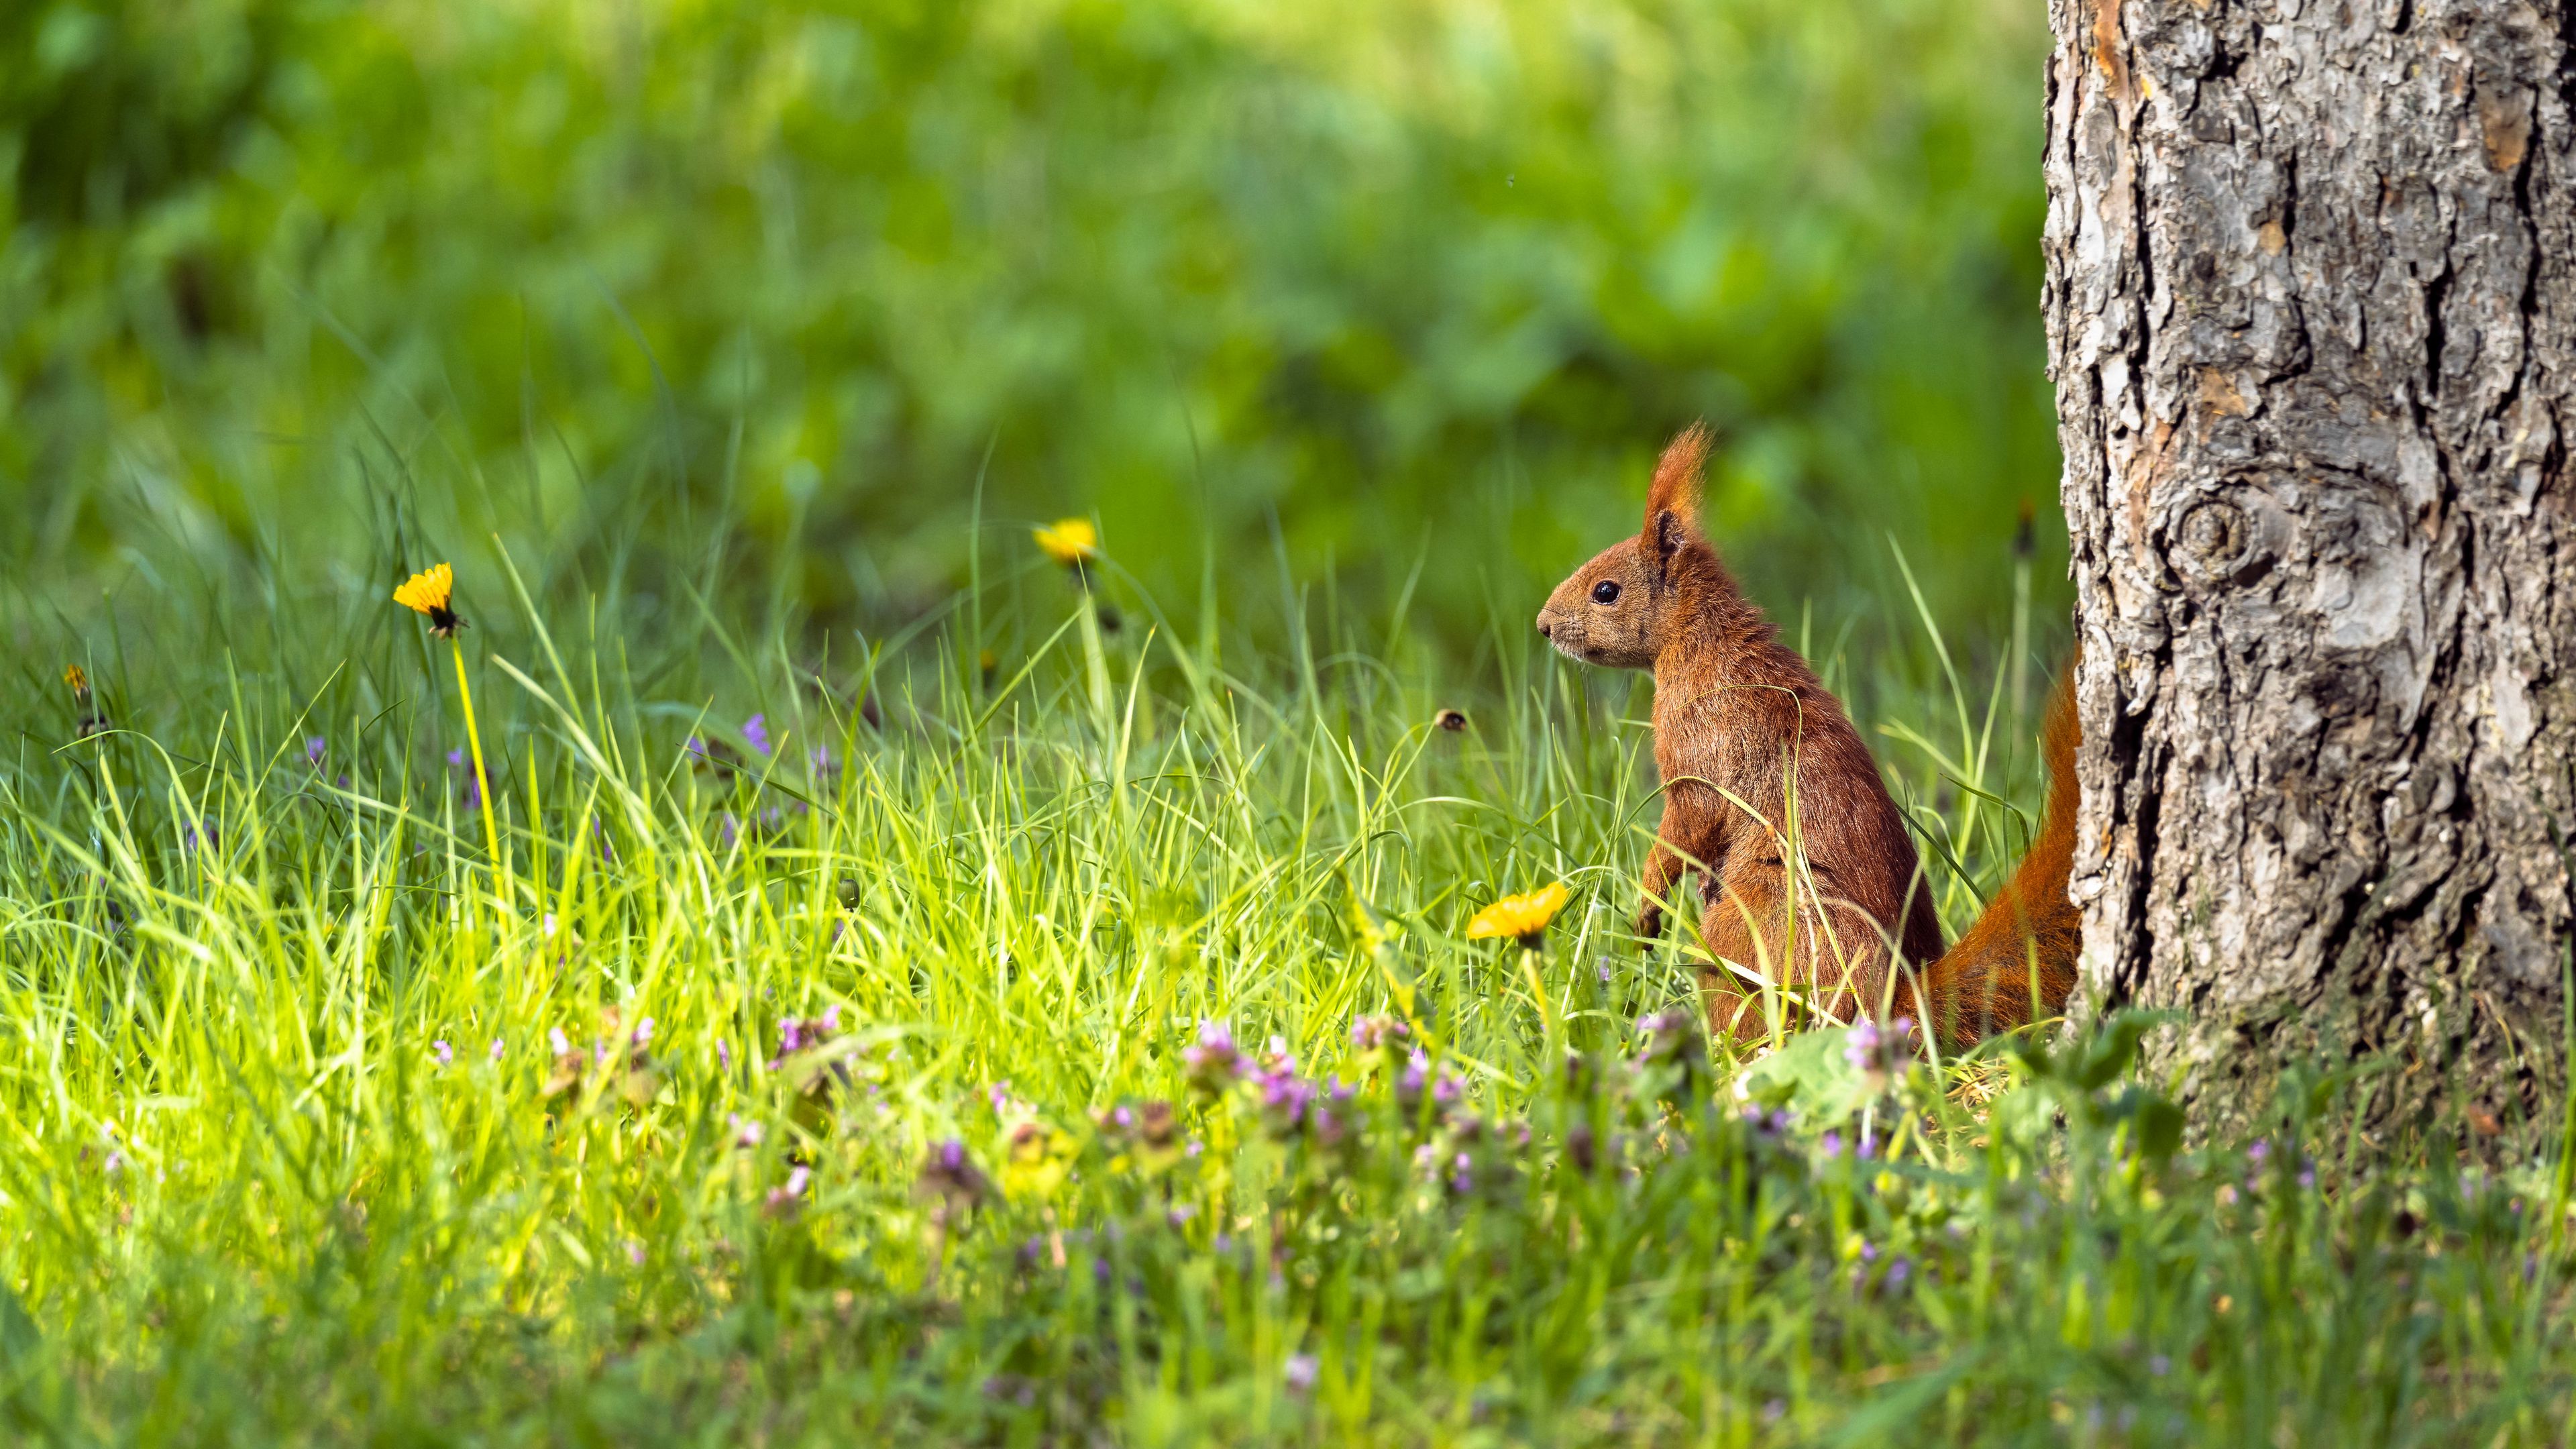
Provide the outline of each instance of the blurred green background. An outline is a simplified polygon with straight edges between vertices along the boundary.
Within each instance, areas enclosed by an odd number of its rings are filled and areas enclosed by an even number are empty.
[[[1718,540],[1767,602],[1854,611],[1889,592],[1898,539],[1946,625],[1991,638],[2004,616],[2017,501],[2040,505],[2040,579],[2063,595],[2054,434],[2038,311],[2043,8],[2033,0],[1036,0],[751,4],[715,0],[19,0],[0,27],[0,546],[25,597],[82,599],[179,558],[221,587],[278,575],[375,592],[398,564],[449,555],[474,579],[496,533],[555,588],[618,589],[648,615],[681,576],[768,603],[806,628],[879,630],[917,616],[966,580],[979,485],[989,548],[1025,551],[1029,521],[1093,513],[1114,560],[1179,612],[1253,577],[1275,610],[1280,576],[1377,608],[1411,588],[1412,617],[1456,644],[1525,623],[1556,576],[1634,524],[1649,458],[1673,428],[1704,415],[1726,433],[1709,515]]]

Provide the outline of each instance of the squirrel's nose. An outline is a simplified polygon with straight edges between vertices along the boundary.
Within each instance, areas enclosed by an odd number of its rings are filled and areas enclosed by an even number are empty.
[[[1552,637],[1552,628],[1546,616],[1543,612],[1537,619],[1536,627],[1543,637]]]

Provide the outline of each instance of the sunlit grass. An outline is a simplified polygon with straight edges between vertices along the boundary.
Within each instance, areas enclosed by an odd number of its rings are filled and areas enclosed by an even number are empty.
[[[1179,639],[1146,597],[1104,628],[1112,570],[1068,581],[1031,559],[1026,616],[977,598],[855,665],[720,630],[634,638],[615,605],[540,604],[505,569],[478,577],[469,657],[491,785],[445,757],[466,735],[418,625],[316,596],[88,657],[87,691],[24,690],[0,787],[1,1415],[17,1435],[128,1442],[538,1441],[878,1442],[893,1432],[986,1439],[1711,1442],[2555,1442],[2569,1405],[2559,1201],[2544,1165],[2463,1174],[2435,1146],[2420,1167],[2362,1176],[2340,1153],[2338,1083],[2295,1095],[2262,1146],[2175,1147],[2178,1121],[2109,1042],[1928,1072],[1888,1046],[1818,1032],[1751,1065],[1703,1059],[1687,959],[1641,957],[1625,933],[1652,779],[1626,687],[1497,643],[1501,684],[1450,683],[1363,636],[1310,641],[1285,657]],[[2012,690],[1974,691],[1952,653],[1936,694],[1898,665],[1818,650],[1843,686],[1893,714],[1892,774],[1945,861],[1934,873],[1954,932],[2011,858],[1997,802],[2035,806]]]

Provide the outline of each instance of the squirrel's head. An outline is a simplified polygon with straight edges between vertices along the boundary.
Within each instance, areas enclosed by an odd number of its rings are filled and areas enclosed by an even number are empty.
[[[1642,532],[1603,551],[1560,583],[1538,615],[1537,628],[1560,652],[1587,663],[1616,668],[1652,668],[1666,643],[1671,621],[1680,616],[1683,553],[1694,545],[1706,550],[1698,531],[1700,477],[1711,440],[1706,425],[1695,423],[1669,443],[1656,466]]]

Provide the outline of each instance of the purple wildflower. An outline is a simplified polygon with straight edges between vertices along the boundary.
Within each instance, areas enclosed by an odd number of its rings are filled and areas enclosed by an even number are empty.
[[[1694,1059],[1697,1043],[1692,1015],[1680,1010],[1666,1010],[1649,1014],[1638,1021],[1637,1026],[1642,1039],[1636,1060],[1643,1066],[1676,1066],[1688,1071]]]
[[[729,1045],[725,1039],[718,1038],[715,1043],[715,1048],[721,1070],[729,1071],[731,1062]]]
[[[1335,1075],[1327,1080],[1322,1101],[1312,1106],[1309,1119],[1316,1141],[1330,1148],[1339,1145],[1347,1138],[1354,1116],[1347,1109],[1347,1105],[1355,1094],[1355,1086],[1343,1085]]]
[[[1193,1087],[1210,1095],[1221,1095],[1246,1073],[1248,1065],[1236,1046],[1229,1029],[1220,1022],[1201,1020],[1196,1044],[1184,1048],[1181,1054],[1185,1070]]]
[[[810,1183],[811,1173],[809,1168],[800,1164],[793,1168],[783,1185],[770,1190],[765,1199],[764,1208],[773,1216],[789,1216],[795,1212]]]
[[[435,1039],[430,1046],[431,1053],[439,1068],[444,1069],[452,1065],[453,1053],[449,1042],[443,1039]]]
[[[1846,1032],[1845,1055],[1847,1062],[1875,1087],[1883,1087],[1887,1079],[1902,1073],[1912,1055],[1909,1043],[1914,1024],[1910,1018],[1899,1016],[1882,1027],[1865,1016]]]
[[[1203,1018],[1199,1025],[1198,1039],[1195,1047],[1184,1051],[1185,1058],[1189,1058],[1192,1051],[1198,1052],[1200,1058],[1217,1057],[1230,1058],[1238,1054],[1229,1029],[1221,1024]]]
[[[1319,1375],[1319,1362],[1314,1355],[1301,1353],[1289,1356],[1284,1365],[1283,1374],[1286,1387],[1292,1394],[1303,1395],[1313,1390]]]
[[[1368,1051],[1391,1047],[1411,1036],[1405,1023],[1390,1016],[1373,1015],[1359,1018],[1354,1021],[1350,1030],[1350,1043],[1355,1050]]]
[[[2254,1168],[2259,1170],[2266,1164],[2270,1151],[2268,1141],[2264,1139],[2257,1139],[2246,1148],[2246,1156]]]
[[[1438,1117],[1445,1118],[1464,1100],[1464,1089],[1462,1080],[1445,1065],[1435,1068],[1427,1054],[1417,1047],[1409,1055],[1407,1063],[1396,1084],[1396,1096],[1399,1109],[1408,1116],[1417,1114],[1427,1093]]]
[[[646,1249],[640,1241],[630,1239],[625,1242],[625,1252],[631,1264],[640,1267],[646,1262]]]
[[[1821,1138],[1820,1145],[1826,1158],[1835,1158],[1840,1156],[1843,1144],[1840,1132],[1829,1130]]]
[[[1874,1021],[1864,1017],[1846,1032],[1845,1059],[1856,1069],[1867,1070],[1876,1062],[1881,1042],[1881,1035]]]
[[[943,1228],[992,1195],[992,1185],[969,1158],[961,1142],[951,1137],[933,1146],[915,1177],[914,1195],[930,1205],[933,1225]]]
[[[765,713],[757,713],[744,721],[741,727],[741,733],[747,742],[761,755],[766,756],[772,754],[772,741],[765,724]]]
[[[1570,1126],[1565,1137],[1565,1160],[1588,1176],[1595,1171],[1600,1161],[1600,1149],[1596,1135],[1588,1122],[1577,1121]]]
[[[327,755],[327,741],[325,737],[316,735],[308,738],[305,743],[305,755],[310,765],[317,769],[322,766]]]
[[[1307,1121],[1309,1109],[1318,1094],[1315,1084],[1295,1074],[1283,1054],[1274,1054],[1273,1060],[1282,1063],[1255,1076],[1253,1080],[1259,1092],[1265,1120],[1274,1136],[1285,1137],[1293,1134]]]
[[[503,1037],[496,1035],[490,1044],[489,1053],[490,1060],[497,1063],[502,1059],[505,1050]]]
[[[482,802],[480,784],[465,750],[461,747],[449,750],[446,758],[451,768],[462,777],[458,786],[460,807],[467,810],[479,809]]]
[[[734,1146],[747,1149],[758,1146],[765,1137],[765,1130],[761,1122],[745,1119],[734,1113],[728,1112],[728,1122]]]

